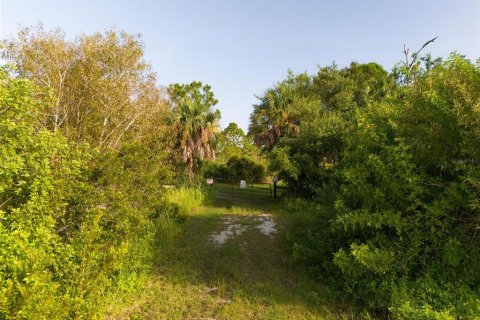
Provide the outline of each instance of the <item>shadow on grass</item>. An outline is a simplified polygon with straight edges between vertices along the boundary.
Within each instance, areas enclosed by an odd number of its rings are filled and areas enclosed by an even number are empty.
[[[222,221],[225,217],[234,216],[248,224],[255,220],[255,216],[264,212],[265,204],[248,202],[231,203],[216,199],[212,204],[187,217],[179,234],[160,245],[155,262],[155,269],[158,276],[177,283],[204,289],[204,294],[216,296],[227,304],[237,304],[236,313],[249,312],[256,308],[272,311],[271,317],[276,319],[277,306],[289,306],[288,309],[301,309],[306,318],[315,318],[318,314],[325,318],[339,318],[332,311],[346,310],[344,305],[335,303],[326,289],[314,284],[303,273],[296,270],[288,263],[289,259],[285,253],[284,235],[281,230],[272,238],[262,234],[256,228],[247,228],[245,232],[230,239],[222,246],[212,243],[211,234],[222,230],[225,226]],[[220,308],[229,308],[225,305]]]
[[[272,203],[276,202],[285,195],[285,189],[277,189],[277,195],[278,199],[274,199],[274,194],[273,187],[268,185],[267,186],[263,185],[260,187],[248,186],[243,189],[238,186],[221,184],[222,183],[208,186],[207,193],[208,197],[215,200],[220,206],[222,205],[227,207],[232,205],[239,206],[244,206],[265,207]]]

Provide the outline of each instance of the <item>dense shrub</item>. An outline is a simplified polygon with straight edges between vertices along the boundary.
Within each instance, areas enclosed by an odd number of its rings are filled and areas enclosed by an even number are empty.
[[[479,314],[478,291],[480,252],[474,229],[479,226],[474,218],[480,213],[476,204],[478,197],[478,162],[480,115],[480,68],[455,55],[417,78],[412,86],[403,88],[398,95],[380,105],[373,105],[362,113],[357,132],[349,137],[349,150],[341,164],[343,183],[336,204],[337,215],[335,221],[340,229],[350,233],[345,247],[335,254],[334,262],[344,273],[347,286],[362,297],[363,302],[377,308],[388,309],[399,317],[412,319],[440,317],[449,318],[462,317],[471,318]]]
[[[178,230],[182,216],[203,200],[201,192],[186,190],[185,195],[195,194],[190,198],[182,196],[182,189],[167,193],[165,187],[188,176],[180,174],[181,168],[175,147],[192,141],[185,134],[180,142],[171,133],[177,131],[193,134],[205,150],[214,151],[204,138],[209,134],[204,130],[210,123],[210,117],[204,114],[188,113],[179,121],[186,127],[181,127],[178,122],[171,123],[173,93],[157,86],[155,73],[143,58],[143,44],[139,37],[115,30],[67,39],[60,29],[49,33],[41,25],[36,28],[23,28],[16,37],[0,44],[6,51],[5,57],[15,68],[0,67],[0,319],[8,318],[29,319],[100,318],[108,297],[116,292],[135,290],[141,275],[148,271],[161,250],[161,240]],[[205,96],[213,98],[213,93],[205,86]],[[201,102],[201,98],[194,93],[195,102]]]
[[[329,278],[353,300],[376,317],[406,319],[472,319],[480,315],[480,245],[477,233],[480,210],[479,202],[480,98],[480,67],[457,55],[453,55],[446,60],[429,61],[428,69],[423,69],[418,65],[407,84],[400,84],[379,98],[366,95],[356,102],[355,94],[341,85],[334,96],[346,98],[345,102],[335,99],[337,106],[318,104],[316,114],[311,104],[304,109],[309,121],[299,123],[299,134],[283,136],[272,151],[272,166],[284,176],[298,193],[323,205],[317,209],[310,205],[309,214],[290,231],[293,253],[297,261],[307,264],[324,280]],[[337,81],[324,77],[324,91]]]
[[[37,124],[36,112],[40,109],[33,98],[31,86],[28,81],[12,79],[7,69],[2,69],[0,75],[0,218],[0,318],[90,318],[100,315],[106,294],[113,289],[130,290],[134,288],[137,275],[149,269],[153,242],[160,220],[172,219],[176,211],[163,200],[160,182],[168,177],[169,170],[158,164],[147,166],[141,154],[147,152],[153,156],[144,146],[130,146],[128,150],[101,154],[85,145],[69,143],[60,133],[36,128]]]
[[[0,225],[0,293],[0,313],[1,317],[16,316],[23,319],[36,317],[51,318],[67,317],[75,308],[82,308],[82,293],[77,292],[77,288],[83,291],[81,284],[86,280],[82,267],[86,257],[81,254],[83,247],[92,245],[93,231],[82,230],[83,221],[93,222],[100,212],[95,207],[80,216],[71,219],[67,211],[82,210],[83,199],[75,199],[75,190],[89,188],[84,182],[83,168],[91,156],[89,152],[80,148],[72,150],[61,136],[48,131],[34,130],[35,118],[35,105],[30,93],[31,87],[27,81],[10,79],[6,70],[2,69],[0,77],[0,161],[2,165],[0,171],[0,213],[2,218]],[[74,232],[92,233],[91,237],[85,239],[85,243],[75,243],[69,235]],[[79,287],[70,286],[74,274],[78,277]]]

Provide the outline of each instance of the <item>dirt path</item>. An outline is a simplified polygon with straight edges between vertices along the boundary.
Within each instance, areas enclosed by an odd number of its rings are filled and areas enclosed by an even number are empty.
[[[217,207],[206,207],[200,209],[187,218],[181,232],[175,236],[169,245],[161,249],[158,256],[153,276],[145,282],[145,286],[132,296],[125,297],[110,309],[110,319],[338,319],[343,318],[331,306],[327,307],[326,299],[318,294],[319,288],[313,286],[307,278],[300,275],[286,265],[286,258],[281,245],[282,231],[275,216],[263,211],[249,209]]]
[[[256,229],[262,234],[272,238],[277,233],[276,224],[271,214],[260,214],[262,215],[238,216],[224,216],[222,223],[225,228],[221,231],[212,233],[210,238],[215,245],[220,246],[224,245],[228,241],[239,236],[249,230]]]

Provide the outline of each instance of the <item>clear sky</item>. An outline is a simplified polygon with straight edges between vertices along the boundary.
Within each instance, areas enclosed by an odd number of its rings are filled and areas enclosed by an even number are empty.
[[[218,107],[222,113],[222,127],[233,121],[246,129],[249,115],[256,100],[255,96],[285,77],[288,69],[298,72],[314,73],[319,65],[329,64],[334,61],[341,67],[353,61],[364,62],[376,61],[389,70],[402,58],[403,44],[415,50],[429,39],[439,35],[438,40],[427,49],[435,56],[444,56],[455,50],[474,60],[480,57],[480,0],[388,0],[315,1],[219,0],[151,1],[133,0],[127,1],[87,0],[79,1],[41,0],[1,0],[0,38],[15,34],[19,25],[28,26],[41,21],[48,28],[61,27],[70,38],[80,33],[90,33],[114,27],[133,33],[140,33],[146,46],[146,58],[153,66],[159,77],[159,84],[165,85],[173,82],[185,83],[197,80],[210,84],[219,102]]]

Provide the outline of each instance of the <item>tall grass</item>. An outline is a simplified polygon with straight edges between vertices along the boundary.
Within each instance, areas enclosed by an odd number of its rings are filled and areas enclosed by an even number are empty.
[[[205,199],[204,193],[197,187],[180,187],[173,189],[168,189],[165,195],[165,200],[169,203],[177,206],[179,215],[184,216],[191,214],[199,207],[204,203]]]

